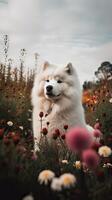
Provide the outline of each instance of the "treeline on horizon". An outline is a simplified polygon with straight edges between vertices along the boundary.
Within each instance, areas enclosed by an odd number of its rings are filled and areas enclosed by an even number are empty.
[[[26,73],[25,67],[25,63],[24,58],[26,51],[24,48],[20,50],[20,63],[18,67],[12,67],[13,65],[13,60],[9,58],[8,59],[9,41],[7,34],[4,37],[4,62],[3,64],[0,60],[0,120],[11,120],[16,123],[20,126],[22,125],[27,128],[31,122],[31,91],[33,84],[35,70],[28,69]],[[110,62],[106,61],[102,62],[95,72],[95,75],[97,79],[96,81],[85,81],[83,85],[83,92],[91,90],[91,96],[95,95],[94,94],[94,91],[104,86],[106,87],[106,90],[110,89],[111,91],[112,77],[112,65]],[[37,63],[38,54],[36,54],[35,60]]]

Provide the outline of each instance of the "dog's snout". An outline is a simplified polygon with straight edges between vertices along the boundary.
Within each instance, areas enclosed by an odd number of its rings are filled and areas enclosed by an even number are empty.
[[[48,85],[46,88],[47,91],[50,92],[52,91],[53,87],[52,85]]]

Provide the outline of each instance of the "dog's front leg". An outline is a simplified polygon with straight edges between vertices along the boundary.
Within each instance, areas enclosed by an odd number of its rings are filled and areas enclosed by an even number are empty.
[[[33,112],[33,127],[34,141],[34,147],[35,151],[38,151],[39,149],[39,144],[41,136],[40,129],[39,123],[40,124],[37,113],[36,111],[38,111],[34,109]]]

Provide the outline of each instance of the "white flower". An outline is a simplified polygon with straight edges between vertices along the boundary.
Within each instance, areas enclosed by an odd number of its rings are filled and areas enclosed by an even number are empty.
[[[68,164],[68,160],[62,160],[63,165],[64,164]]]
[[[62,175],[61,174],[60,179],[61,185],[65,188],[70,188],[70,187],[75,185],[76,181],[76,177],[70,173],[66,173]]]
[[[81,169],[81,162],[80,161],[76,161],[73,166],[77,169]]]
[[[112,103],[112,98],[111,99],[110,97],[109,102]]]
[[[20,129],[23,130],[23,126],[19,126]]]
[[[106,146],[101,146],[103,147],[100,147],[98,151],[99,155],[105,157],[109,157],[110,156],[112,152],[110,147]]]
[[[107,163],[103,165],[104,169],[106,166],[108,168],[112,167],[112,164],[111,163]]]
[[[33,196],[32,195],[28,195],[26,196],[21,200],[34,200]]]
[[[44,170],[41,172],[40,173],[38,177],[38,181],[39,181],[41,185],[43,183],[47,185],[49,181],[51,181],[55,176],[54,172],[53,172],[50,170]]]
[[[8,121],[7,124],[9,126],[13,126],[13,122],[12,121]]]
[[[62,187],[61,183],[60,178],[53,178],[51,185],[51,189],[55,191],[61,191]]]
[[[32,121],[32,119],[30,118],[28,118],[28,121]]]
[[[32,112],[32,110],[30,109],[28,109],[28,112]]]

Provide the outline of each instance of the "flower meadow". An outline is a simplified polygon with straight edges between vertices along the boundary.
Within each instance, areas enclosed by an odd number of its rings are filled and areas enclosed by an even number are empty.
[[[93,133],[94,139],[88,131],[80,127],[75,127],[69,130],[69,123],[63,124],[63,133],[58,128],[53,131],[50,144],[47,136],[50,122],[47,122],[46,127],[43,127],[44,112],[40,112],[39,116],[42,129],[41,132],[41,139],[39,145],[39,151],[35,152],[34,149],[34,140],[36,143],[36,138],[33,137],[32,128],[32,109],[30,97],[33,81],[34,73],[29,71],[25,77],[24,72],[24,63],[21,58],[20,68],[19,71],[11,66],[11,62],[6,65],[1,64],[0,67],[0,199],[23,200],[42,200],[46,199],[61,200],[101,200],[105,199],[110,200],[112,199],[112,86],[112,79],[108,78],[100,80],[99,78],[96,82],[85,82],[83,88],[83,103],[87,123],[94,127],[94,131]],[[21,52],[24,53],[25,50]],[[97,71],[98,76],[99,71]]]
[[[112,146],[110,140],[112,136],[111,135],[106,140],[103,135],[102,131],[95,123],[94,136],[94,141],[89,133],[86,129],[78,127],[73,128],[68,132],[69,125],[63,125],[63,131],[62,135],[58,129],[54,130],[52,137],[52,143],[49,143],[47,137],[48,131],[48,127],[50,122],[46,124],[46,127],[42,127],[41,134],[41,138],[39,146],[39,151],[35,152],[33,148],[33,142],[37,140],[33,136],[31,131],[27,132],[27,135],[23,127],[18,127],[18,129],[14,130],[14,125],[12,121],[8,121],[6,124],[1,121],[0,136],[0,181],[1,195],[6,199],[8,195],[12,199],[21,199],[25,200],[44,199],[81,199],[85,198],[89,200],[90,199],[102,199],[106,198],[111,199],[112,185]],[[42,122],[44,113],[39,113],[40,119],[41,124]]]

